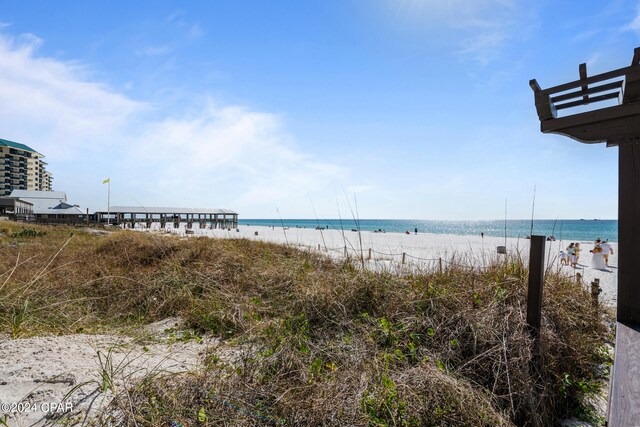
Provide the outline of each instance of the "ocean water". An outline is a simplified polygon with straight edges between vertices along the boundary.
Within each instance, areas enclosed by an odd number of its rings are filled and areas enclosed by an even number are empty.
[[[332,229],[372,231],[381,230],[388,232],[414,232],[415,228],[420,232],[440,234],[469,235],[481,235],[503,237],[505,233],[505,220],[469,221],[427,220],[384,220],[364,219],[356,221],[352,219],[259,219],[240,219],[239,223],[245,225],[253,225],[296,228],[294,227],[306,228],[327,227]],[[549,236],[554,235],[558,240],[593,241],[597,238],[606,239],[617,242],[618,232],[618,220],[534,220],[533,227],[533,234]],[[506,236],[511,237],[519,237],[523,238],[531,234],[531,220],[506,220]]]

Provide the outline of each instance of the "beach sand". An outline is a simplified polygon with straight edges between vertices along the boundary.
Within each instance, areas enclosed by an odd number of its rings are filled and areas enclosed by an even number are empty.
[[[180,331],[182,319],[171,318],[145,326],[140,336],[146,337],[146,341],[120,335],[100,335],[80,334],[57,336],[52,335],[15,339],[0,335],[0,379],[0,401],[3,405],[0,414],[7,414],[7,426],[46,426],[56,424],[55,419],[65,414],[67,421],[60,421],[59,425],[85,425],[84,419],[90,419],[106,408],[114,397],[114,393],[131,386],[146,376],[189,371],[200,366],[206,352],[213,348],[226,360],[233,360],[234,355],[220,346],[220,341],[214,337],[207,337],[201,341],[173,339],[167,329]]]
[[[481,267],[504,256],[497,254],[497,246],[505,246],[505,237],[469,236],[424,233],[414,234],[364,231],[360,233],[349,230],[319,230],[307,228],[287,228],[241,225],[237,229],[225,230],[218,229],[212,230],[193,228],[193,234],[187,234],[184,228],[173,229],[169,227],[169,232],[183,236],[203,236],[219,238],[241,238],[285,244],[322,252],[334,257],[344,257],[345,251],[350,257],[364,258],[368,267],[373,269],[390,268],[394,269],[411,268],[439,267],[440,258],[444,268],[451,263]],[[570,241],[547,241],[545,247],[545,263],[548,268],[558,270],[570,277],[576,278],[577,273],[581,274],[583,285],[590,290],[593,279],[599,279],[602,290],[601,301],[614,306],[616,302],[617,280],[617,243],[611,243],[615,255],[610,256],[609,267],[605,270],[597,270],[591,267],[593,242],[580,241],[581,250],[577,268],[569,266],[560,266],[559,252],[569,245]],[[511,254],[520,253],[523,258],[528,260],[530,241],[526,239],[506,238],[507,251]],[[370,248],[372,260],[368,260]],[[405,261],[402,265],[403,252]]]

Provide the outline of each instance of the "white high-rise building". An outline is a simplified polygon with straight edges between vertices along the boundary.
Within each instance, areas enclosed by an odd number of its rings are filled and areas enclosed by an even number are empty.
[[[0,196],[8,196],[14,190],[52,191],[53,175],[45,169],[47,164],[42,160],[44,156],[26,145],[2,139],[0,139]]]

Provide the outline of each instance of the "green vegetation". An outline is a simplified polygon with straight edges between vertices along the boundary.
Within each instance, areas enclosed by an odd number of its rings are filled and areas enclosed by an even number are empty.
[[[26,228],[19,231],[13,232],[10,237],[40,237],[46,235],[46,231],[31,229],[33,228]]]
[[[547,276],[539,353],[526,329],[526,268],[517,257],[484,269],[456,268],[405,275],[389,272],[366,272],[349,262],[333,261],[324,256],[277,245],[244,240],[188,239],[121,231],[105,236],[64,227],[36,228],[37,237],[23,235],[18,224],[0,222],[0,331],[18,337],[49,333],[65,334],[129,330],[173,315],[186,319],[194,337],[210,333],[223,339],[227,348],[237,348],[239,355],[232,362],[219,354],[208,354],[200,370],[187,374],[154,375],[131,387],[112,402],[111,421],[127,425],[283,425],[437,426],[554,425],[559,419],[594,413],[584,398],[604,386],[600,366],[608,361],[608,353],[602,350],[607,331],[604,320],[610,314],[592,309],[589,294],[574,282],[552,274]],[[102,378],[109,389],[109,375]]]

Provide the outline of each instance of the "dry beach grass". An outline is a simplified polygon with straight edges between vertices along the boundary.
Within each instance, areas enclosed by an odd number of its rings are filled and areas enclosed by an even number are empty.
[[[611,360],[604,344],[609,337],[607,310],[592,308],[589,294],[573,281],[554,274],[547,275],[539,352],[526,328],[526,267],[517,256],[481,269],[457,268],[401,274],[395,271],[370,271],[346,260],[333,260],[320,254],[264,242],[207,238],[187,239],[123,231],[101,234],[61,227],[31,227],[32,232],[14,223],[0,223],[0,331],[16,338],[47,334],[131,333],[142,325],[175,316],[185,319],[192,336],[219,336],[227,349],[238,349],[232,359],[226,351],[209,352],[198,368],[181,374],[153,375],[129,385],[95,423],[109,425],[405,425],[551,425],[571,416],[594,417],[585,397],[604,386],[602,366]]]

